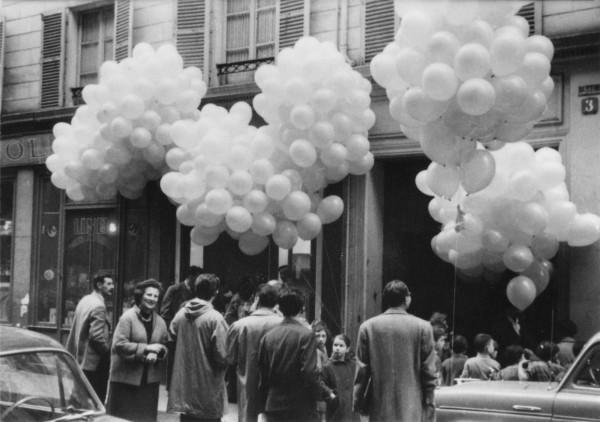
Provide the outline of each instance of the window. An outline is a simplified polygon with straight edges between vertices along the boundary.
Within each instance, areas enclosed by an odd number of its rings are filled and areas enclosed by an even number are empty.
[[[226,49],[225,54],[226,63],[232,63],[274,57],[275,51],[276,0],[228,0],[226,16]],[[226,83],[250,81],[253,73],[249,71],[242,71],[236,75],[229,74]]]
[[[97,73],[100,66],[104,61],[113,59],[114,14],[113,6],[84,12],[79,15],[79,33],[80,47],[79,54],[79,86],[84,86],[97,81]]]
[[[12,274],[12,257],[14,225],[14,180],[10,179],[4,179],[1,181],[0,194],[0,321],[8,321],[9,317]]]
[[[589,350],[585,358],[580,361],[580,367],[574,380],[574,385],[585,387],[600,388],[600,347],[597,345],[594,349]]]

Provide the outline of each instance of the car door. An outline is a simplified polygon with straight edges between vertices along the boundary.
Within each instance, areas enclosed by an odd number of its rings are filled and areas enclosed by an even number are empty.
[[[574,370],[570,372],[569,377],[564,384],[556,396],[553,411],[553,422],[579,421],[600,421],[600,343],[597,343],[586,351],[584,356],[576,361]]]

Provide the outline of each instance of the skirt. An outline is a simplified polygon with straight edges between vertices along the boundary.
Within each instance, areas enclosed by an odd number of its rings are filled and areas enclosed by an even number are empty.
[[[107,400],[107,413],[114,416],[129,420],[133,422],[156,422],[157,418],[157,410],[159,394],[159,383],[143,384],[139,386],[116,382],[110,382]]]

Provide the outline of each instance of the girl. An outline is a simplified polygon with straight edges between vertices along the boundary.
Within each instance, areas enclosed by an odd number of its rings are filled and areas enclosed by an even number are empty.
[[[352,411],[352,397],[354,381],[357,369],[357,363],[350,349],[350,340],[345,334],[338,334],[334,339],[332,349],[332,354],[323,371],[323,380],[326,385],[334,391],[335,399],[329,405],[327,412],[327,421],[343,421],[360,422],[360,415]],[[332,405],[337,402],[337,406]]]

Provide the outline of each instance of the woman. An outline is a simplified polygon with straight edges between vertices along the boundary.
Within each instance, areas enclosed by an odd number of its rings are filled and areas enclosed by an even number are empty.
[[[109,414],[133,421],[156,421],[159,389],[159,384],[162,373],[162,364],[167,351],[166,346],[168,334],[165,322],[157,313],[157,307],[161,291],[161,284],[152,278],[141,282],[136,285],[134,291],[135,306],[124,312],[115,329],[111,354],[110,384],[107,400],[107,408]]]

